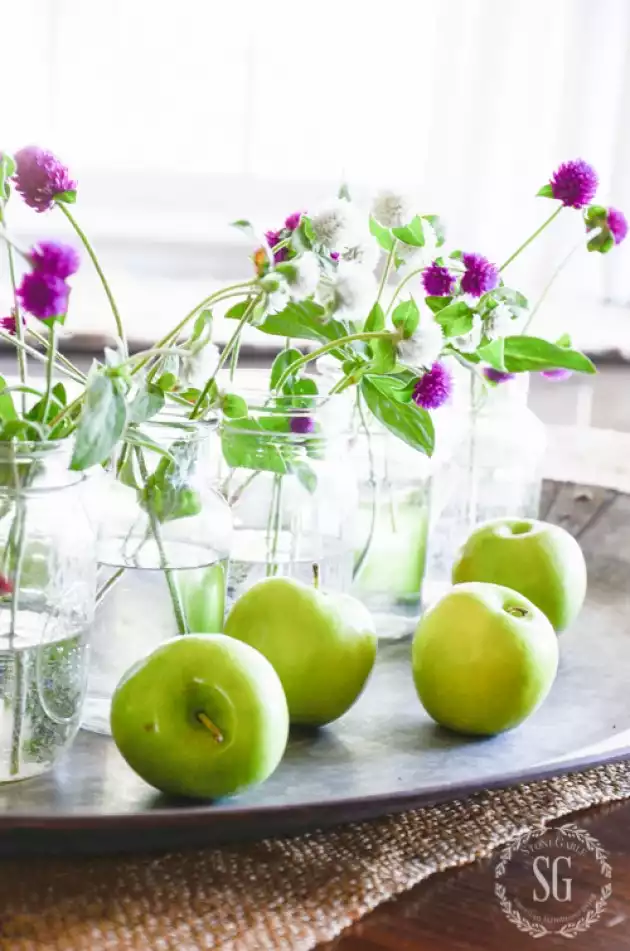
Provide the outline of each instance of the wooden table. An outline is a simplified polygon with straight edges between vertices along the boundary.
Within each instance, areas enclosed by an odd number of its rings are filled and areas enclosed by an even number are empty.
[[[569,941],[561,937],[544,937],[537,941],[527,934],[522,934],[506,920],[493,893],[495,859],[479,862],[461,869],[433,876],[394,902],[383,905],[331,944],[317,946],[319,951],[453,951],[531,951],[537,948],[567,948],[571,951],[623,951],[630,948],[630,803],[621,803],[594,809],[576,816],[575,822],[596,837],[609,854],[613,872],[613,893],[601,918],[588,932]],[[585,865],[577,864],[573,873],[574,880],[584,876],[584,884],[594,884],[588,880],[592,873]]]

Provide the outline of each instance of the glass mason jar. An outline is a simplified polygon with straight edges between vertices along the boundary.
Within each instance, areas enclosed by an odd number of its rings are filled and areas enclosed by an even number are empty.
[[[99,545],[99,587],[94,627],[88,690],[83,726],[96,732],[110,733],[109,718],[112,693],[123,674],[162,642],[178,634],[221,632],[224,620],[225,584],[231,537],[231,510],[211,485],[212,434],[217,422],[193,421],[163,414],[140,428],[147,444],[122,447],[110,473],[100,480],[97,489],[101,525]]]
[[[336,398],[305,397],[303,409],[292,405],[288,398],[257,394],[248,397],[248,417],[240,419],[225,419],[222,424],[221,438],[223,461],[220,477],[221,488],[230,505],[234,520],[234,534],[228,582],[228,603],[232,602],[256,582],[267,577],[286,576],[311,584],[316,574],[323,589],[345,591],[351,587],[354,544],[353,536],[357,497],[354,476],[348,460],[348,436],[338,424]]]
[[[96,584],[96,537],[86,509],[85,475],[68,470],[72,446],[67,440],[56,442],[0,444],[0,783],[29,778],[50,769],[75,737],[79,727],[85,691],[88,654],[88,633],[93,619]]]
[[[459,548],[477,524],[502,517],[538,518],[542,484],[542,465],[546,444],[545,426],[527,406],[529,374],[520,374],[489,389],[477,376],[471,374],[467,384],[468,400],[453,419],[455,451],[434,474],[433,507],[427,566],[427,594],[430,602],[441,595],[450,584],[451,568]]]
[[[351,452],[356,470],[359,474],[359,524],[353,571],[353,592],[372,611],[379,639],[394,640],[413,633],[420,615],[430,512],[430,460],[393,435],[375,419],[364,414],[367,431],[363,424],[354,428]]]

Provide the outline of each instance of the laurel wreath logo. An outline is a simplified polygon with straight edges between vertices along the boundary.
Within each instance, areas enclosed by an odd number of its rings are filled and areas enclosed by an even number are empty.
[[[551,934],[571,939],[586,931],[598,921],[612,893],[612,869],[609,863],[607,853],[593,836],[573,823],[566,823],[552,830],[577,842],[594,855],[599,865],[602,876],[608,880],[602,887],[595,905],[580,918],[574,922],[566,922],[559,929],[551,931],[540,922],[530,921],[515,908],[507,896],[506,887],[500,880],[505,874],[508,865],[514,854],[540,835],[540,830],[529,831],[522,834],[501,852],[495,870],[495,894],[506,917],[522,932],[534,938],[540,938]]]

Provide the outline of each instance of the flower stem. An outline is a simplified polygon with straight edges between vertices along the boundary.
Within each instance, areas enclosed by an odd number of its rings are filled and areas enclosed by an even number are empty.
[[[56,340],[56,330],[57,326],[56,321],[53,321],[49,329],[48,360],[46,368],[46,385],[42,415],[42,422],[46,424],[52,396],[53,380],[53,374],[55,362]]]
[[[545,220],[541,226],[517,248],[517,250],[502,264],[499,270],[502,271],[511,263],[515,260],[518,255],[535,240],[550,223],[560,214],[564,207],[562,204],[557,208],[556,208],[549,218]]]
[[[56,361],[61,364],[75,375],[80,381],[85,382],[87,378],[77,366],[58,350],[56,351]],[[33,329],[30,325],[27,329],[27,333],[31,336],[42,346],[47,350],[49,343],[43,335]]]
[[[25,343],[21,343],[15,337],[1,329],[0,330],[0,338],[10,343],[19,350],[23,351],[42,363],[47,363],[47,357],[32,347]],[[73,370],[72,370],[61,364],[57,363],[56,366],[59,371],[64,373],[75,382],[82,384],[86,381]]]
[[[394,241],[388,255],[379,286],[375,304],[379,303],[391,270],[391,267],[394,261],[396,247],[398,242],[395,239]]]
[[[108,592],[120,579],[125,572],[126,568],[124,567],[119,567],[99,589],[96,595],[96,605],[98,606],[102,601]]]
[[[534,317],[540,308],[555,281],[577,249],[583,246],[583,239],[581,238],[578,244],[575,245],[561,261],[552,274],[548,282],[545,286],[540,296],[532,309],[522,330],[520,335],[526,335]]]
[[[22,321],[22,317],[17,296],[14,255],[12,246],[7,244],[10,281],[12,289],[14,305],[13,304],[16,326],[15,335],[20,344],[24,344],[24,329]],[[26,352],[18,346],[17,355],[20,381],[23,385],[27,385],[28,381],[28,374]],[[26,394],[22,393],[22,412],[24,415],[26,408]]]
[[[238,322],[234,332],[223,349],[213,373],[206,383],[195,404],[190,414],[190,419],[196,419],[200,414],[200,409],[215,380],[219,372],[225,364],[233,349],[238,343],[243,328],[260,296],[250,297],[249,303]]]
[[[326,353],[352,342],[356,341],[387,338],[398,339],[398,334],[388,331],[364,331],[357,333],[348,335],[337,339],[303,356],[292,363],[285,371],[279,379],[275,387],[276,391],[281,391],[288,378],[294,374],[299,368],[318,358]]]
[[[376,523],[377,499],[377,483],[375,475],[374,455],[371,440],[371,436],[362,403],[361,392],[357,390],[356,403],[361,425],[365,435],[368,455],[369,475],[369,484],[371,491],[371,502],[370,525],[366,541],[353,567],[353,580],[358,577],[369,554],[373,541]]]
[[[413,270],[402,279],[400,283],[396,288],[386,312],[386,315],[390,313],[397,298],[404,287],[413,277],[428,269],[424,266]]]
[[[55,203],[66,217],[80,239],[93,263],[109,302],[115,322],[118,335],[122,343],[125,354],[128,352],[125,332],[121,317],[113,295],[95,252],[88,238],[64,202],[56,201]]]

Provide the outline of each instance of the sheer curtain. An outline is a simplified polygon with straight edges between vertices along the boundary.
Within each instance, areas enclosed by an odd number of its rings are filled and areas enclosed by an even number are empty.
[[[349,0],[295,1],[289,8],[243,0],[226,4],[204,0],[108,0],[107,4],[77,0],[22,0],[3,13],[5,89],[1,138],[8,149],[35,141],[59,152],[80,182],[79,214],[101,249],[140,337],[153,335],[213,283],[247,270],[247,249],[226,222],[244,216],[270,227],[296,208],[314,208],[346,180],[360,201],[381,185],[399,186],[415,194],[422,211],[442,213],[454,242],[500,260],[541,221],[551,206],[531,197],[560,160],[581,155],[599,168],[603,203],[614,197],[630,211],[630,132],[626,118],[630,83],[630,4],[625,0],[530,0],[516,3],[503,0],[400,0],[392,7]],[[604,347],[630,317],[622,307],[630,301],[630,242],[607,259],[577,254],[550,299],[551,319],[575,316],[578,337]],[[579,238],[579,220],[569,214],[513,272],[535,298],[568,244]],[[87,273],[76,288],[86,326],[107,327],[107,315]],[[63,232],[63,222],[18,209],[13,224],[27,239],[44,230]]]

